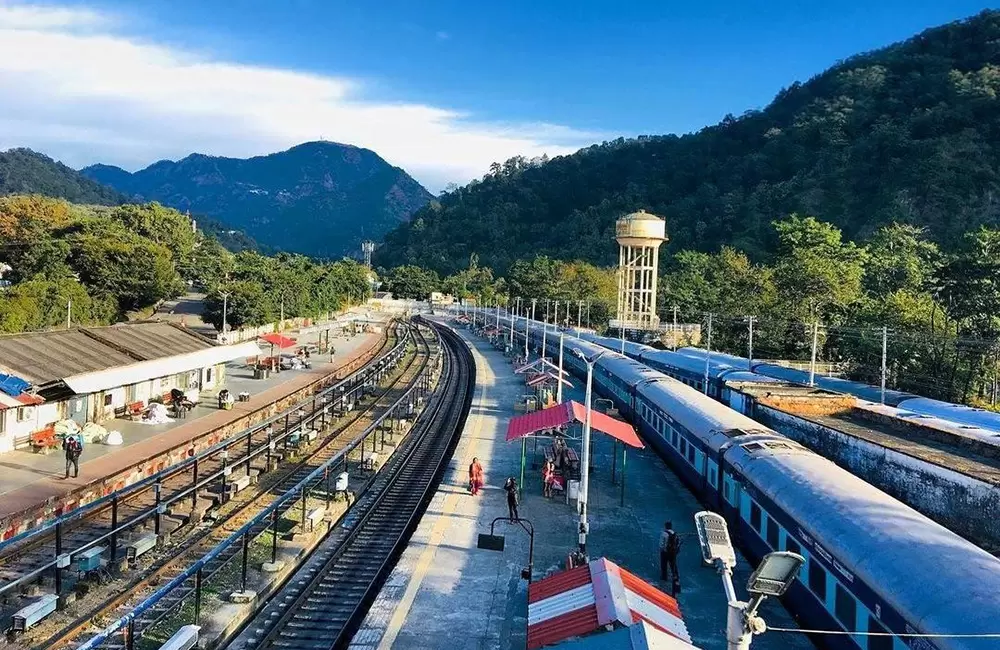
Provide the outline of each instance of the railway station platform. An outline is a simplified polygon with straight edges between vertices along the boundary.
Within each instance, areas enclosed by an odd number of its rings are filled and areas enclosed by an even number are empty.
[[[171,449],[238,421],[261,408],[290,396],[338,369],[348,366],[365,352],[381,334],[373,333],[331,338],[337,352],[334,364],[328,356],[315,355],[310,359],[312,368],[307,370],[286,370],[261,380],[252,379],[252,372],[238,363],[228,365],[225,385],[235,396],[244,390],[252,395],[248,402],[236,402],[231,410],[218,410],[214,396],[206,395],[198,406],[185,417],[163,425],[153,425],[119,419],[104,424],[107,429],[122,431],[124,445],[86,444],[81,460],[79,477],[65,479],[65,457],[58,449],[46,455],[23,451],[8,452],[0,456],[0,523],[35,507],[52,503],[105,477],[113,476],[135,465],[138,461],[155,457]],[[300,336],[293,332],[301,343],[315,342],[316,333]],[[0,530],[11,529],[17,524],[7,523]]]
[[[485,650],[526,648],[527,584],[520,572],[528,564],[529,536],[520,528],[505,522],[508,513],[502,485],[508,476],[520,476],[521,444],[505,442],[507,421],[518,414],[513,405],[526,391],[523,376],[514,374],[511,362],[487,341],[451,322],[472,347],[477,366],[477,386],[466,427],[440,485],[409,544],[370,609],[351,646],[352,650],[455,648]],[[677,595],[685,623],[695,645],[706,650],[724,649],[726,607],[720,577],[711,569],[702,567],[692,517],[701,508],[692,495],[651,449],[628,451],[625,498],[621,506],[621,487],[611,481],[612,439],[596,434],[592,442],[595,469],[591,474],[588,553],[592,559],[603,556],[667,592],[670,586],[659,581],[658,537],[667,519],[684,539],[679,564],[682,591]],[[546,499],[542,495],[540,467],[532,468],[530,443],[519,515],[534,524],[534,580],[564,569],[567,555],[576,548],[578,517],[574,506],[563,498]],[[768,634],[754,639],[754,647],[766,650],[812,648],[803,635]],[[485,469],[485,489],[476,497],[467,490],[468,465],[477,456]],[[506,536],[503,552],[477,549],[478,534],[490,532],[490,523],[499,516],[495,533]],[[778,602],[766,602],[761,613],[771,625],[794,628],[795,624]],[[574,388],[563,397],[583,402],[583,383],[574,378]],[[741,559],[735,580],[740,590],[751,568]]]

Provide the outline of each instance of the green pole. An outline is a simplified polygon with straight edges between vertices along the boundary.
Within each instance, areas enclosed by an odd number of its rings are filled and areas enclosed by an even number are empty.
[[[627,446],[623,444],[623,459],[621,471],[621,489],[620,506],[624,507],[625,490],[625,486],[626,482],[625,477],[626,460],[627,452]]]
[[[616,482],[616,469],[617,447],[617,439],[612,438],[613,447],[612,462],[612,484],[614,485]]]
[[[520,474],[519,491],[522,498],[523,498],[523,491],[524,479],[525,465],[526,445],[526,441],[524,437],[522,437],[522,441]]]

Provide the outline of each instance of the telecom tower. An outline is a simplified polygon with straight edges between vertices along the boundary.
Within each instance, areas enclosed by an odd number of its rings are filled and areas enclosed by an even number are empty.
[[[616,223],[616,239],[620,247],[618,277],[618,298],[617,319],[611,323],[612,328],[627,330],[658,330],[659,320],[656,314],[658,251],[661,244],[666,241],[665,220],[642,210],[621,217]]]
[[[370,240],[364,240],[361,245],[362,251],[364,255],[364,262],[366,267],[370,269],[371,267],[371,260],[372,254],[375,248],[375,243]]]

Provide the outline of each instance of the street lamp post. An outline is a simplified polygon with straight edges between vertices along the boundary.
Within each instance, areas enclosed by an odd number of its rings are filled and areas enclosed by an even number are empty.
[[[529,349],[528,340],[528,336],[529,320],[526,309],[525,320],[525,363],[529,362],[528,361]]]
[[[562,332],[559,333],[559,353],[558,362],[559,366],[558,371],[557,396],[557,403],[562,403],[563,399],[563,360],[564,340],[564,336]]]
[[[591,431],[592,409],[591,405],[592,395],[593,367],[605,351],[598,352],[591,360],[578,348],[573,348],[572,352],[587,365],[587,375],[585,397],[585,418],[583,434],[581,461],[581,477],[580,494],[578,500],[579,508],[579,547],[582,554],[586,555],[586,539],[588,531],[587,512],[587,506],[589,482],[590,443]]]
[[[227,322],[228,292],[224,292],[222,295],[224,300],[223,309],[222,329],[222,333],[223,343],[228,343],[228,337],[226,336],[227,328]]]

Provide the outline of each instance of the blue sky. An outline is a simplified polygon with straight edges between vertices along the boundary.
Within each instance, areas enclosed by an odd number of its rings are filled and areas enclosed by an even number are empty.
[[[34,107],[63,101],[96,113],[84,123],[46,107],[51,127],[14,128],[33,112],[22,106],[11,111],[0,94],[0,146],[32,145],[78,166],[100,160],[135,169],[162,157],[178,157],[194,150],[233,156],[262,153],[320,136],[370,147],[413,172],[432,189],[480,175],[492,160],[515,154],[564,153],[598,139],[647,133],[688,132],[718,121],[723,115],[764,106],[783,85],[812,76],[842,58],[900,40],[931,26],[972,15],[985,7],[967,0],[891,0],[824,3],[783,0],[750,3],[733,0],[597,2],[553,0],[494,3],[446,1],[214,0],[75,1],[44,4],[0,1],[20,14],[0,18],[0,37],[16,32],[22,43],[57,43],[78,65],[104,69],[97,86],[116,86],[110,90],[77,89],[59,98],[37,97]],[[171,89],[172,95],[150,87],[156,103],[127,96],[129,75],[137,76],[135,94],[146,92],[150,78]],[[104,60],[97,46],[106,41],[127,54]],[[192,65],[207,76],[189,88]],[[261,81],[276,71],[286,73],[273,86]],[[0,62],[0,93],[6,74]]]

